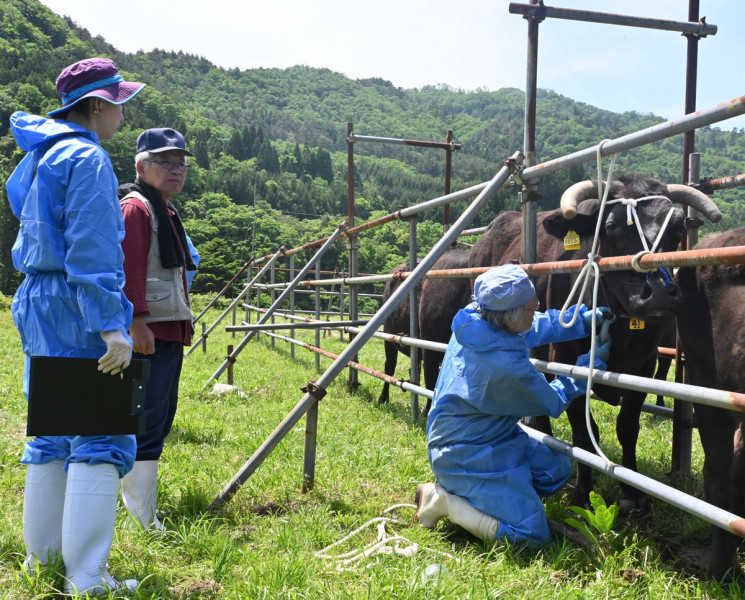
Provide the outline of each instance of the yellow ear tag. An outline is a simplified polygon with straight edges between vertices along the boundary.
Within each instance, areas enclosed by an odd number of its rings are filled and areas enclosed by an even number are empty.
[[[630,320],[630,324],[629,326],[630,330],[641,330],[645,329],[645,321],[640,319],[635,318],[631,318]]]
[[[565,250],[580,250],[580,238],[578,234],[573,230],[569,230],[563,241]]]

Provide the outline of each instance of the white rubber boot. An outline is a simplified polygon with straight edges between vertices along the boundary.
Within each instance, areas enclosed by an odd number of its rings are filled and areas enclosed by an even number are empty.
[[[420,485],[417,489],[416,496],[417,511],[415,517],[424,527],[433,528],[438,520],[443,517],[448,516],[451,521],[482,540],[494,541],[499,524],[498,520],[478,510],[460,496],[450,493],[438,484],[428,483]]]
[[[478,538],[487,541],[494,541],[499,525],[499,521],[493,517],[482,512],[470,504],[463,497],[453,494],[448,493],[448,512],[450,520]]]
[[[108,574],[107,565],[114,534],[117,501],[119,486],[119,475],[115,465],[109,464],[71,463],[68,468],[67,484],[62,529],[62,554],[66,571],[64,592],[68,594],[74,593],[96,595],[104,593],[109,589],[125,587],[133,591],[137,586],[136,579],[119,583]]]
[[[26,468],[26,479],[24,495],[23,532],[26,549],[26,558],[23,564],[27,570],[32,570],[37,562],[42,564],[53,563],[61,550],[62,544],[62,524],[67,474],[64,470],[64,461],[57,460],[44,464],[28,464]]]
[[[167,528],[158,520],[156,512],[158,470],[158,460],[147,460],[145,461],[135,461],[133,468],[121,481],[122,499],[130,515],[130,524],[147,529],[151,529],[164,532]]]
[[[427,528],[433,528],[442,517],[448,516],[448,498],[449,494],[443,487],[438,484],[432,483],[426,483],[418,486],[415,497],[415,502],[418,507],[413,521],[419,521],[421,525]]]

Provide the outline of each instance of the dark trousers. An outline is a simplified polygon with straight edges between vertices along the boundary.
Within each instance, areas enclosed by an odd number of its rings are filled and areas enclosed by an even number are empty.
[[[158,460],[162,453],[165,439],[171,429],[177,408],[179,380],[183,361],[183,344],[176,342],[166,342],[155,339],[155,354],[147,355],[133,352],[133,358],[150,360],[150,376],[147,383],[145,399],[146,427],[145,434],[137,436],[137,447],[136,460]]]

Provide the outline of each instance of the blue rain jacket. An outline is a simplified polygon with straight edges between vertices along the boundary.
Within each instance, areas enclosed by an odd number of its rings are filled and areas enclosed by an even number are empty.
[[[123,219],[116,192],[117,182],[109,156],[99,144],[97,135],[73,123],[48,119],[18,111],[11,116],[10,123],[13,135],[20,148],[27,153],[6,183],[8,198],[13,213],[20,221],[20,229],[11,253],[15,268],[26,275],[13,298],[12,313],[27,355],[97,358],[105,354],[106,346],[100,336],[101,331],[118,330],[129,340],[128,330],[132,317],[132,307],[123,292],[124,277],[121,241],[124,236]],[[37,456],[30,441],[23,462],[45,462],[48,456]],[[129,460],[118,455],[112,462],[126,464]],[[112,447],[111,452],[130,451],[128,441],[125,449]],[[106,443],[97,445],[106,454]],[[27,369],[23,379],[27,391]]]
[[[186,237],[187,244],[189,248],[190,255],[195,266],[198,268],[200,261],[200,256],[197,250],[189,236],[185,233]],[[197,269],[193,270],[186,270],[187,284],[187,289],[191,289],[192,283],[197,273]]]
[[[586,382],[566,377],[558,377],[549,383],[529,361],[528,348],[587,336],[582,316],[588,310],[583,304],[574,326],[566,329],[559,324],[559,311],[553,310],[535,314],[532,328],[524,334],[516,335],[495,328],[479,316],[474,303],[459,311],[452,322],[453,333],[444,357],[427,423],[427,443],[429,460],[438,482],[451,492],[465,497],[475,508],[500,520],[497,536],[515,541],[527,539],[540,543],[549,542],[550,536],[541,497],[557,492],[571,474],[570,460],[528,437],[517,424],[521,417],[543,415],[558,417],[574,398],[586,392]],[[583,355],[576,364],[589,366],[589,355]],[[604,369],[605,364],[596,359],[596,367]]]

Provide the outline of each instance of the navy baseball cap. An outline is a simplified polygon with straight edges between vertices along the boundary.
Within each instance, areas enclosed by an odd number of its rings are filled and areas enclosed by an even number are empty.
[[[185,148],[185,137],[179,132],[170,128],[154,128],[147,130],[140,134],[137,140],[137,146],[136,153],[146,152],[155,153],[170,151],[179,151],[188,156],[194,155]]]

